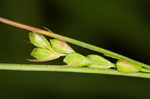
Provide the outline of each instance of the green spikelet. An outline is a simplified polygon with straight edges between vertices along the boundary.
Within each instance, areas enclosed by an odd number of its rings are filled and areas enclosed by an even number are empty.
[[[115,67],[115,65],[103,57],[98,55],[90,54],[92,55],[89,55],[87,56],[90,61],[91,59],[92,64],[90,65],[89,66],[89,67],[94,68],[102,68],[107,69],[108,68]]]
[[[64,62],[69,65],[83,66],[86,66],[90,64],[91,62],[89,59],[82,55],[78,53],[72,53],[70,54],[69,54],[64,58]]]

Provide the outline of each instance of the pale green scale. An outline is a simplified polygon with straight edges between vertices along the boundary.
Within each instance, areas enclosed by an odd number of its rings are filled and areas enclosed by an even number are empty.
[[[46,49],[52,50],[52,49],[49,42],[43,35],[31,32],[30,31],[29,36],[30,42],[37,47],[44,48],[48,48]]]
[[[87,56],[87,57],[92,63],[88,66],[91,68],[101,68],[105,69],[113,67],[115,67],[115,65],[103,57],[98,55],[92,54],[90,55]]]
[[[116,64],[118,72],[119,71],[120,72],[129,73],[134,72],[143,71],[144,70],[141,66],[134,64],[131,63],[123,60],[118,60]]]
[[[78,53],[72,53],[70,54],[69,54],[65,57],[63,61],[67,64],[69,65],[82,66],[87,66],[92,63],[91,62],[89,59],[82,55]]]
[[[59,53],[66,54],[72,53],[75,52],[66,42],[59,40],[55,39],[51,39],[50,41],[52,48],[53,49],[57,52]]]
[[[32,56],[37,59],[44,59],[48,60],[49,59],[50,60],[59,58],[61,56],[57,53],[51,52],[50,50],[42,48],[34,48],[31,53],[31,57]]]

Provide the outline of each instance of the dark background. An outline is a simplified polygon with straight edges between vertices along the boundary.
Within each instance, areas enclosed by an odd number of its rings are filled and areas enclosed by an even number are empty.
[[[149,44],[150,42],[150,0],[0,0],[0,16],[4,17],[20,22],[42,28],[47,27],[57,33],[89,43],[108,49],[132,58],[141,61],[145,63],[150,64],[149,52],[150,48]],[[0,99],[67,99],[107,99],[137,99],[150,98],[150,80],[146,79],[113,76],[85,74],[71,73],[39,72],[30,72],[8,71],[0,71]],[[25,60],[31,56],[29,54],[32,48],[32,47],[28,42],[28,31],[23,30],[0,23],[0,63],[31,63]],[[83,54],[96,53],[86,49],[74,46],[73,46],[77,51]],[[46,64],[56,64],[60,60],[52,62]]]

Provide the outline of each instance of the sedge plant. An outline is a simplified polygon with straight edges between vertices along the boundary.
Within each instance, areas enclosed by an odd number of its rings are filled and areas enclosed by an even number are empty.
[[[33,58],[34,59],[27,59],[30,61],[34,63],[35,62],[43,62],[52,61],[61,57],[65,58],[63,60],[64,64],[62,65],[47,65],[21,64],[5,64],[1,63],[0,66],[0,70],[10,70],[31,71],[45,71],[66,72],[76,72],[81,73],[102,74],[113,75],[128,76],[133,77],[150,78],[150,66],[141,62],[132,59],[106,49],[83,42],[64,36],[54,33],[51,31],[49,31],[26,25],[4,18],[0,17],[0,22],[13,26],[27,30],[29,30],[29,39],[30,41],[35,47],[30,54]],[[69,43],[98,52],[103,54],[104,56],[97,55],[95,54],[91,54],[86,56],[74,50],[68,43]],[[117,60],[116,62],[111,62],[104,57],[108,57],[113,58]],[[49,40],[45,38],[45,36],[52,37]]]

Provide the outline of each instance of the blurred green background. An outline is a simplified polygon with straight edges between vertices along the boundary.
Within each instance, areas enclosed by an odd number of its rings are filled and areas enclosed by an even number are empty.
[[[116,52],[148,64],[150,64],[149,52],[150,48],[149,44],[150,42],[150,12],[149,14],[150,6],[150,0],[0,0],[0,16],[4,17],[20,22],[42,28],[47,27],[54,31],[54,32],[96,45]],[[88,74],[70,73],[38,72],[30,72],[8,71],[0,71],[0,99],[67,99],[105,99],[109,98],[114,99],[131,99],[129,98],[138,99],[149,98],[150,96],[149,92],[150,88],[150,80],[146,79],[124,77]],[[29,54],[32,49],[32,47],[28,40],[28,31],[23,30],[0,23],[0,63],[30,63],[25,59],[30,58]],[[86,55],[90,53],[96,53],[86,49],[75,46],[73,46],[76,50]],[[56,64],[61,60],[57,60],[53,62],[45,63],[46,64]]]

